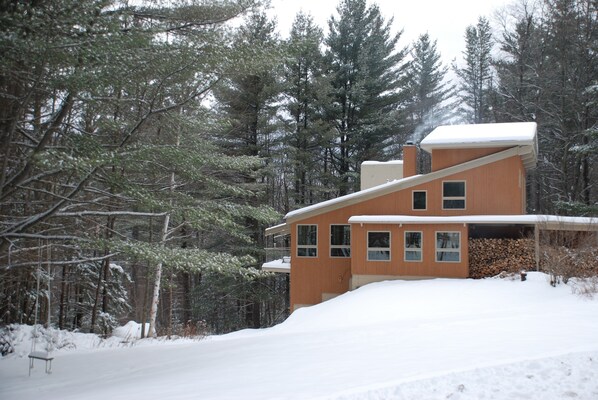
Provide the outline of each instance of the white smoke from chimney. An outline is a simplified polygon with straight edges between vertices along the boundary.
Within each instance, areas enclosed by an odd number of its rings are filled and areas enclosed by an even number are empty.
[[[464,121],[455,113],[457,112],[445,109],[433,110],[425,114],[420,124],[418,124],[411,135],[408,140],[418,145],[424,137],[437,127],[443,125],[452,125],[461,123]]]

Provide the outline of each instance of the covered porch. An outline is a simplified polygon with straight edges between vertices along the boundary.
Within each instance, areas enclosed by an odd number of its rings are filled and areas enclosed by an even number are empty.
[[[266,245],[265,250],[265,261],[262,265],[262,270],[264,271],[278,273],[290,274],[291,270],[290,243],[290,231],[287,224],[283,223],[266,229],[265,232]]]

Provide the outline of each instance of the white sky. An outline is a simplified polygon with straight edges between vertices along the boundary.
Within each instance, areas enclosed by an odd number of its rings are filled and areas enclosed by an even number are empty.
[[[467,26],[476,24],[479,16],[486,16],[491,21],[495,10],[509,4],[512,0],[380,0],[374,1],[368,0],[369,4],[376,3],[380,6],[383,16],[387,19],[394,16],[395,30],[405,29],[398,46],[403,47],[413,42],[421,34],[428,32],[432,39],[437,41],[437,45],[446,66],[454,59],[461,60],[464,47],[464,33]],[[279,30],[283,37],[287,36],[295,16],[298,11],[302,10],[312,15],[317,24],[326,31],[328,19],[336,10],[339,0],[271,0],[273,11],[277,15]]]

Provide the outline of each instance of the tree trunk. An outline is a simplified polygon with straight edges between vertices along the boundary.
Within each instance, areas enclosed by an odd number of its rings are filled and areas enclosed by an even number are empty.
[[[60,330],[65,329],[64,325],[66,312],[65,308],[66,304],[67,290],[69,289],[68,280],[68,266],[64,265],[62,269],[62,276],[60,298],[59,305],[58,326]]]
[[[191,310],[192,307],[191,302],[191,277],[189,273],[183,272],[181,275],[181,279],[183,294],[182,300],[183,302],[182,319],[185,325],[190,325],[192,317]]]
[[[95,328],[97,317],[97,311],[99,303],[102,284],[102,278],[103,272],[102,268],[98,268],[98,278],[95,292],[94,303],[93,303],[90,327],[90,333],[95,333]]]
[[[142,325],[141,330],[141,338],[145,338],[147,336],[148,332],[145,331],[147,318],[146,317],[147,304],[149,292],[149,282],[150,282],[147,276],[146,277],[143,292],[143,301],[141,317],[141,321]],[[148,271],[149,269],[149,264],[148,266]]]
[[[154,279],[153,295],[152,298],[150,312],[150,320],[149,324],[148,337],[156,337],[156,319],[158,308],[159,298],[161,286],[161,278],[163,266],[162,262],[159,262],[156,267],[156,271]],[[161,243],[164,247],[167,237],[169,224],[170,222],[170,213],[165,215],[162,230],[161,239]]]

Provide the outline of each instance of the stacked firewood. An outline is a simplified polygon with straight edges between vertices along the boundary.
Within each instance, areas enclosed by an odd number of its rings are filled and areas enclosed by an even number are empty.
[[[535,252],[533,239],[512,239],[478,238],[476,239],[469,239],[469,276],[476,279],[498,275],[502,272],[511,273],[517,273],[522,270],[535,270]]]

